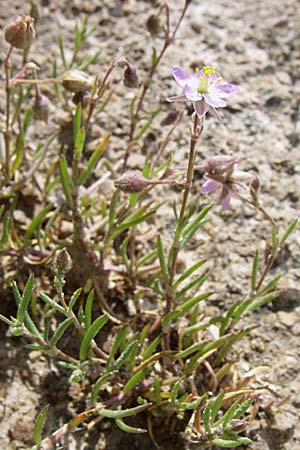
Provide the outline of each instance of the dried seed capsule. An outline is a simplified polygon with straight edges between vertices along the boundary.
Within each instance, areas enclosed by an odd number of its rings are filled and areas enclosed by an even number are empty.
[[[137,70],[133,65],[129,64],[128,63],[124,72],[124,85],[127,87],[134,88],[138,88],[139,86],[139,78]]]
[[[13,17],[10,23],[4,27],[4,37],[6,41],[14,47],[19,49],[23,49],[26,44],[30,43],[35,36],[34,20],[31,16],[27,15],[18,15]]]
[[[146,23],[147,30],[150,32],[151,36],[155,36],[159,34],[161,32],[162,28],[161,20],[160,20],[158,16],[153,14],[154,15],[150,15]]]
[[[49,114],[51,107],[51,103],[49,99],[44,95],[43,94],[40,94],[36,95],[34,103],[32,109],[33,113],[33,117],[37,120],[44,121],[46,124],[48,121]]]
[[[116,180],[115,181],[114,183],[115,187],[127,193],[137,193],[143,191],[148,184],[149,184],[148,180],[138,173],[137,172],[133,172],[124,175],[120,178]]]
[[[93,82],[91,78],[85,73],[79,70],[75,69],[71,69],[71,70],[65,72],[62,76],[60,81],[63,86],[66,90],[70,92],[75,93],[86,91],[90,91],[91,90],[93,86]]]
[[[171,111],[169,111],[167,115],[163,118],[161,122],[161,126],[166,126],[171,125],[175,123],[179,115],[177,111],[173,110]]]

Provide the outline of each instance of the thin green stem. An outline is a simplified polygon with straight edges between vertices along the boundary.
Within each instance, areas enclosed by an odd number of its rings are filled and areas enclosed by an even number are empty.
[[[5,146],[5,150],[4,173],[4,185],[9,181],[10,164],[10,108],[11,93],[10,80],[10,67],[9,60],[14,46],[11,46],[3,63],[5,71],[5,80],[6,102],[6,106],[5,129],[4,134]]]
[[[194,117],[193,129],[191,133],[189,157],[186,175],[185,187],[183,193],[181,208],[176,229],[174,234],[174,238],[171,252],[171,261],[169,269],[169,276],[168,285],[166,289],[166,300],[165,315],[172,311],[174,302],[174,296],[175,294],[173,288],[174,279],[176,274],[176,269],[180,245],[181,231],[187,208],[188,200],[192,184],[194,173],[194,166],[196,150],[196,144],[199,138],[203,128],[203,124],[200,127],[198,123],[199,119],[196,113]],[[165,348],[169,350],[169,331],[167,331],[165,335]]]

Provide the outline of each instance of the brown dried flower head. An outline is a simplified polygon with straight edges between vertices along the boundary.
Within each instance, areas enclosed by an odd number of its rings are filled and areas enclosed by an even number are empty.
[[[127,87],[134,88],[138,88],[140,83],[139,82],[139,78],[137,70],[133,65],[129,64],[128,63],[124,72],[124,85]]]
[[[87,91],[91,90],[93,86],[93,82],[90,76],[83,72],[77,69],[72,69],[67,71],[62,75],[61,79],[61,83],[66,90],[70,92],[75,93]]]
[[[6,41],[14,47],[19,49],[23,49],[26,44],[30,43],[35,36],[34,20],[31,16],[27,15],[17,15],[13,17],[11,22],[4,27],[4,37]]]
[[[155,36],[159,34],[161,32],[162,28],[162,26],[160,18],[157,15],[151,14],[147,20],[146,25],[148,31],[150,32],[151,36]]]
[[[39,93],[39,94],[35,96],[35,100],[32,109],[33,113],[33,117],[37,120],[43,121],[43,122],[47,123],[51,107],[51,103],[49,99],[44,95]]]
[[[140,174],[136,172],[130,172],[132,173],[125,174],[114,182],[115,187],[127,193],[137,193],[143,191],[147,186],[149,183],[147,179],[145,178]]]
[[[73,263],[70,255],[64,247],[63,249],[59,250],[57,250],[54,256],[53,261],[53,265],[52,263],[54,273],[60,275],[62,275],[68,273],[72,269],[73,265]]]

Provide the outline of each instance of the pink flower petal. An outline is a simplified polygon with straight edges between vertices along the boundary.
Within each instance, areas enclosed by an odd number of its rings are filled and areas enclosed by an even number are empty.
[[[216,108],[220,107],[224,107],[226,106],[226,102],[222,99],[220,97],[214,96],[207,94],[203,94],[203,96],[208,104],[209,105]]]
[[[204,98],[201,99],[203,100],[193,102],[193,104],[195,111],[200,118],[204,116],[207,112],[209,108],[209,106],[206,102]]]
[[[194,81],[194,76],[189,74],[189,73],[179,67],[172,67],[171,70],[173,76],[175,80],[180,86],[184,87],[193,83]]]
[[[202,94],[197,91],[197,89],[195,89],[187,85],[184,88],[184,94],[186,97],[188,99],[192,101],[200,101],[202,98]]]
[[[186,96],[182,94],[183,95],[180,95],[169,97],[167,99],[168,102],[186,102],[187,100]]]
[[[209,179],[207,179],[203,184],[201,189],[203,193],[210,193],[214,192],[218,189],[220,185],[216,181]]]
[[[230,208],[230,204],[231,194],[228,190],[228,192],[223,198],[223,195],[221,195],[220,201],[223,209],[228,209]]]
[[[216,91],[216,95],[223,97],[225,97],[229,95],[238,91],[239,90],[238,86],[231,84],[224,83],[218,84],[216,83],[213,87],[213,89]]]

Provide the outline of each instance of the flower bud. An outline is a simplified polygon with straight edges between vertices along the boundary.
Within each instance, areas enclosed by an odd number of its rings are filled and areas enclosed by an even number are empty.
[[[74,93],[82,92],[91,90],[93,86],[93,82],[91,78],[87,74],[82,71],[76,69],[72,69],[65,72],[62,76],[60,81],[63,87],[68,91]]]
[[[148,184],[149,184],[148,180],[138,173],[137,172],[133,172],[124,175],[120,178],[116,180],[115,181],[114,183],[115,187],[127,193],[137,193],[143,191]]]
[[[150,15],[146,23],[147,30],[150,32],[151,36],[155,36],[159,34],[161,32],[162,28],[161,22],[158,16],[153,14],[154,15]]]
[[[6,41],[14,47],[19,49],[23,49],[26,44],[30,43],[35,36],[34,20],[31,16],[27,15],[18,15],[13,17],[10,23],[4,27],[4,37]]]
[[[46,123],[48,122],[49,113],[51,108],[51,103],[49,99],[45,96],[41,94],[37,94],[39,95],[36,95],[34,103],[32,108],[33,114],[34,119],[38,120],[43,121]]]
[[[54,273],[61,276],[67,273],[72,269],[73,265],[73,263],[70,255],[64,247],[63,249],[56,251],[55,255],[53,259],[53,269]]]
[[[124,85],[127,87],[134,88],[138,88],[139,86],[139,78],[137,70],[133,65],[129,64],[128,63],[124,72]]]
[[[178,117],[178,112],[174,110],[170,111],[169,111],[167,115],[163,118],[161,122],[161,126],[166,126],[171,125],[175,123]]]
[[[253,178],[250,184],[250,188],[254,190],[257,193],[259,191],[261,184],[260,180],[258,176],[254,177],[256,178]]]

